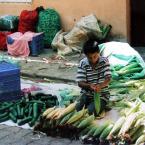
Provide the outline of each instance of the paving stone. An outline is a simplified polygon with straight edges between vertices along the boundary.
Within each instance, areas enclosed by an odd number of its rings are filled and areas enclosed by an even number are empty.
[[[82,144],[79,140],[77,141],[73,140],[69,145],[82,145]]]
[[[58,136],[57,138],[53,138],[53,140],[52,140],[51,145],[53,145],[53,143],[56,143],[56,145],[57,145],[57,142],[59,142],[59,144],[58,145],[61,145],[62,144],[62,145],[69,145],[71,143],[71,140],[65,138],[59,138]],[[58,141],[56,142],[56,141]]]
[[[10,127],[2,124],[0,126],[0,131],[4,129],[8,128]]]

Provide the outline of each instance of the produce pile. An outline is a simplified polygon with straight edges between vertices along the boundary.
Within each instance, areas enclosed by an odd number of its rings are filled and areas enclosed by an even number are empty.
[[[136,101],[137,97],[138,98],[144,102],[145,102],[145,79],[135,80],[131,80],[127,79],[125,80],[116,80],[118,81],[114,80],[112,81],[109,87],[111,95],[109,104],[111,108],[117,108],[115,109],[120,110],[124,107],[128,107],[128,103],[125,102],[132,101]]]
[[[133,59],[132,60],[132,61],[126,65],[125,66],[118,64],[120,65],[116,65],[111,67],[112,75],[113,79],[118,79],[116,80],[123,79],[129,79],[127,78],[132,79],[140,79],[144,77],[144,72],[142,72],[144,69],[137,60]]]
[[[39,94],[34,95],[30,94],[26,96],[23,96],[21,100],[19,100],[11,102],[0,102],[0,122],[3,122],[8,120],[12,120],[13,122],[18,124],[19,126],[24,125],[24,124],[29,123],[29,126],[33,127],[38,120],[39,120],[40,116],[46,109],[47,108],[58,105],[58,102],[57,97],[50,94],[47,95],[39,93]]]
[[[145,113],[144,109],[145,107],[145,103],[143,102],[139,99],[138,99],[134,102],[129,102],[127,103],[131,105],[129,106],[128,104],[128,108],[122,109],[121,113],[122,115],[116,122],[113,127],[113,128],[110,132],[107,138],[107,139],[111,141],[115,141],[119,144],[120,143],[124,144],[126,143],[131,144],[140,145],[140,144],[145,142]]]
[[[40,131],[44,132],[48,135],[55,136],[67,137],[69,138],[76,139],[80,138],[84,143],[92,143],[99,144],[100,142],[105,144],[114,143],[117,145],[120,144],[124,145],[125,144],[131,144],[140,145],[140,144],[145,142],[145,111],[144,113],[145,104],[140,100],[135,101],[137,102],[130,102],[130,107],[126,108],[120,113],[122,114],[120,118],[115,122],[114,122],[110,120],[106,121],[101,124],[96,120],[94,115],[89,115],[87,111],[88,110],[83,108],[83,109],[78,112],[75,109],[75,103],[70,104],[68,107],[64,108],[59,108],[53,107],[46,110],[42,115],[39,123],[34,127],[34,131]]]

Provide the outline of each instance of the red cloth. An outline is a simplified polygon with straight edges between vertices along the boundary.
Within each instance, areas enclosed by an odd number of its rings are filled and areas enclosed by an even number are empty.
[[[25,10],[23,10],[20,15],[18,29],[18,31],[24,33],[28,31],[30,31],[35,32],[36,30],[36,24],[38,20],[38,12],[35,10],[31,11]]]
[[[7,35],[11,34],[13,32],[0,32],[0,50],[6,50],[7,48],[7,42],[6,44]]]

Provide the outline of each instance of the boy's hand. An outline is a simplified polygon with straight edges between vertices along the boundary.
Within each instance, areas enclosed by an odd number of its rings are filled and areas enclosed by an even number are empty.
[[[94,91],[95,91],[96,85],[92,84],[90,84],[90,89]]]
[[[101,90],[101,87],[99,85],[95,85],[95,90],[93,91],[98,92],[102,91]]]

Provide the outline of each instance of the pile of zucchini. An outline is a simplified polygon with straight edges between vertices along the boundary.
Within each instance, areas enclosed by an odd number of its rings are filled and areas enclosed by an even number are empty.
[[[5,122],[3,121],[11,120],[15,123],[16,123],[20,126],[26,124],[24,123],[29,123],[29,126],[33,127],[38,120],[39,120],[40,116],[47,108],[58,105],[58,102],[57,97],[50,94],[49,95],[39,94],[41,93],[34,95],[29,94],[28,96],[23,96],[21,100],[19,100],[11,102],[0,102],[0,122]]]

